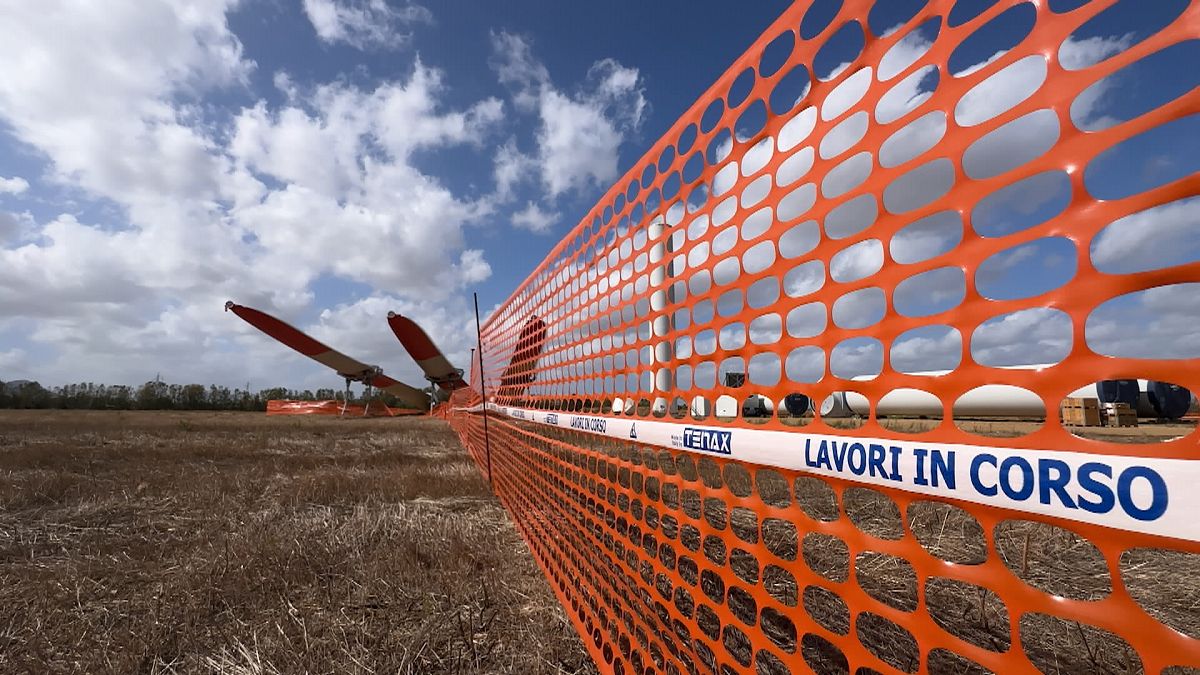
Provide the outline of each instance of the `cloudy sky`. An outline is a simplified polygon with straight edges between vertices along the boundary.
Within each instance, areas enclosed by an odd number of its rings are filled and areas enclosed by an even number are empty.
[[[0,2],[0,286],[0,380],[31,378],[50,384],[83,381],[136,384],[160,374],[168,381],[313,388],[338,384],[325,372],[221,311],[227,299],[270,311],[342,350],[413,383],[421,379],[383,321],[389,309],[411,315],[461,367],[475,338],[469,295],[477,290],[485,312],[507,297],[619,176],[635,162],[782,11],[787,3],[582,3],[365,0],[237,0]],[[900,78],[939,35],[934,24],[913,30],[879,65],[874,82],[896,81],[873,114],[856,112],[822,139],[800,142],[819,112],[797,104],[779,138],[742,158],[742,175],[772,152],[794,152],[773,180],[796,186],[775,217],[798,219],[817,197],[836,198],[866,179],[852,149],[870,124],[886,124],[914,110],[938,88],[938,73],[919,68]],[[1118,355],[1200,357],[1196,287],[1177,286],[1114,302],[1089,325],[1089,336]],[[1103,270],[1127,273],[1197,260],[1200,220],[1192,198],[1114,223],[1092,245],[1091,261]],[[1120,198],[1195,172],[1200,126],[1194,115],[1115,152],[1088,170],[1088,189],[1102,198]],[[912,161],[942,139],[948,123],[971,127],[992,118],[1045,82],[1045,59],[1036,56],[1008,66],[958,103],[951,120],[938,112],[905,124],[879,152],[885,167]],[[1081,95],[1070,110],[1076,127],[1090,132],[1120,124],[1196,86],[1195,73],[1162,66],[1195,60],[1197,40]],[[1068,241],[1049,237],[996,255],[974,279],[983,296],[998,300],[1030,297],[1060,286],[1073,276],[1078,255]],[[1072,341],[1070,322],[1050,309],[1005,316],[976,333],[972,348],[989,366],[1062,358]],[[1005,236],[1041,223],[1065,209],[1071,190],[1051,171],[989,198],[973,214],[974,236]],[[1123,11],[1064,43],[1059,57],[1066,66],[1083,70],[1134,45],[1175,17],[1187,2],[1172,0],[1147,11]],[[919,262],[954,248],[946,223],[931,215],[889,242],[866,240],[829,261],[833,282],[855,282],[879,271],[885,246],[896,261]],[[1054,117],[1033,113],[969,151],[963,167],[972,179],[997,175],[1034,157],[1064,134]],[[1018,7],[950,58],[949,76],[966,77],[986,67],[1027,34],[1029,18]],[[951,310],[961,299],[964,279],[949,269],[913,279],[893,300],[900,313],[924,317]],[[913,370],[951,368],[939,356],[960,351],[962,341],[933,322],[890,348],[893,362]],[[902,214],[945,192],[947,164],[922,165],[883,193],[882,209]],[[840,299],[828,312],[834,325],[859,329],[877,322],[886,300],[868,293]],[[822,224],[827,237],[851,237],[872,222],[881,205],[852,199]],[[838,35],[812,66],[825,79],[847,67],[859,48]],[[846,346],[840,375],[868,374],[883,351],[867,339]],[[831,319],[799,309],[776,319],[795,338],[822,329]],[[851,78],[822,112],[822,119],[835,119],[862,97]],[[1148,343],[1122,329],[1129,322],[1161,324],[1168,339]],[[782,283],[787,296],[802,298],[809,271],[790,265]],[[779,242],[779,257],[810,247],[803,222]],[[841,162],[820,187],[800,180],[815,161]],[[715,177],[708,197],[719,198],[738,178],[738,166]],[[707,160],[719,165],[732,145],[715,141]],[[888,29],[891,18],[871,15],[871,30]],[[804,93],[779,89],[789,108]],[[1079,1],[1053,0],[1056,12]],[[680,247],[698,222],[681,229]],[[762,198],[742,191],[742,205]]]
[[[465,364],[473,333],[470,292],[478,290],[484,309],[501,302],[608,187],[783,9],[781,1],[682,13],[691,3],[484,3],[450,0],[424,5],[393,0],[237,0],[72,2],[0,1],[0,265],[0,380],[34,378],[50,384],[78,381],[140,383],[160,372],[166,380],[312,387],[336,382],[221,310],[227,298],[272,311],[342,350],[413,381],[417,372],[383,321],[388,309],[414,316],[458,363]]]

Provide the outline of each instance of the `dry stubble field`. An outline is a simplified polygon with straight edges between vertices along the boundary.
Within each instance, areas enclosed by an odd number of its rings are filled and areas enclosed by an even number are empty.
[[[423,418],[373,419],[269,418],[259,413],[207,413],[0,411],[0,672],[456,673],[594,673],[594,668],[509,520],[447,425]],[[1018,522],[996,538],[997,552],[1017,575],[1040,588],[1078,600],[1104,597],[1112,585],[1098,552],[1063,529]],[[1122,580],[1153,616],[1184,633],[1200,638],[1200,556],[1144,549],[1121,557]],[[1119,638],[1037,614],[1021,619],[1022,646],[1045,673],[1142,672],[1137,658]],[[927,589],[927,608],[953,621],[946,628],[970,641],[1009,648],[1008,616],[1002,605],[948,586]],[[965,562],[986,554],[981,534],[946,510],[908,514],[912,531]],[[856,581],[889,605],[908,609],[917,602],[916,578],[884,557],[875,562],[858,560]],[[848,560],[805,542],[805,563],[833,578],[846,578]],[[864,503],[862,528],[900,528],[899,516]],[[804,644],[806,659],[820,672],[843,672],[844,666],[826,659],[819,645]],[[805,609],[827,628],[848,620],[833,604],[827,617],[805,591]],[[795,552],[799,540],[794,530],[780,545]],[[810,496],[798,481],[796,499],[803,505]]]
[[[448,427],[443,422],[420,418],[361,420],[270,418],[258,413],[0,411],[0,672],[463,673],[589,673],[595,670],[515,529]]]

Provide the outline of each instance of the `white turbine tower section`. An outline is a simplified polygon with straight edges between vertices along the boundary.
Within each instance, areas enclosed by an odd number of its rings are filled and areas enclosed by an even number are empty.
[[[650,309],[654,314],[651,327],[652,337],[663,339],[654,347],[653,356],[656,364],[670,364],[673,358],[672,346],[667,338],[673,330],[671,313],[665,309],[674,301],[671,277],[669,253],[671,252],[670,237],[663,237],[667,230],[664,217],[660,215],[648,227],[648,238],[652,241],[663,239],[651,247],[649,254],[649,262],[655,266],[650,273],[650,286],[658,289],[650,295]],[[658,415],[666,414],[673,386],[673,371],[669,365],[655,370],[653,387],[656,395],[653,404],[653,412]]]

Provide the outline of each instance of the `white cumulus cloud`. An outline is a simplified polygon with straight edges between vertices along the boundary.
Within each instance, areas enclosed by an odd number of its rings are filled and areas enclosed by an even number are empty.
[[[320,39],[327,44],[344,43],[362,50],[376,48],[393,49],[405,46],[412,38],[411,32],[405,32],[414,25],[433,22],[433,15],[426,7],[410,2],[390,3],[385,0],[303,0],[304,11]]]
[[[493,173],[496,184],[496,197],[501,201],[506,201],[510,199],[516,186],[540,177],[537,161],[532,157],[523,153],[518,149],[515,139],[510,138],[507,142],[499,147],[494,158]]]
[[[492,34],[493,57],[491,63],[501,82],[511,88],[514,103],[521,110],[537,113],[540,121],[535,159],[538,165],[542,186],[551,197],[589,187],[605,187],[618,176],[618,154],[621,144],[639,129],[648,109],[640,75],[637,69],[625,67],[611,59],[596,61],[589,70],[586,84],[577,92],[569,93],[555,87],[545,66],[534,57],[530,43],[520,36],[502,32]]]
[[[525,208],[513,214],[512,220],[513,226],[538,234],[549,234],[558,218],[558,213],[544,211],[535,203],[529,200]]]
[[[1091,244],[1091,258],[1099,270],[1109,273],[1124,273],[1148,270],[1200,259],[1200,198],[1192,197],[1151,208],[1117,220],[1099,233]]]
[[[1062,66],[1069,70],[1077,70],[1088,67],[1106,59],[1126,49],[1133,44],[1135,36],[1132,32],[1121,36],[1096,36],[1080,40],[1076,39],[1072,36],[1068,37],[1059,48],[1059,60]]]
[[[24,179],[20,177],[6,178],[0,176],[0,194],[5,194],[20,195],[27,191],[29,187],[29,183]]]

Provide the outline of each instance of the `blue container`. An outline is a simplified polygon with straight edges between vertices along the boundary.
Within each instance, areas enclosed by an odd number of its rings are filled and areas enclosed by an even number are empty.
[[[797,393],[793,393],[787,395],[784,399],[784,406],[789,413],[796,416],[801,416],[811,411],[812,405],[811,399],[806,395]]]
[[[1148,381],[1148,398],[1156,413],[1161,418],[1174,420],[1183,417],[1191,407],[1192,399],[1191,391],[1181,386],[1157,381]]]
[[[1132,409],[1137,410],[1140,394],[1139,387],[1137,379],[1119,379],[1115,380],[1106,380],[1098,382],[1096,386],[1097,395],[1101,403],[1125,403]]]

